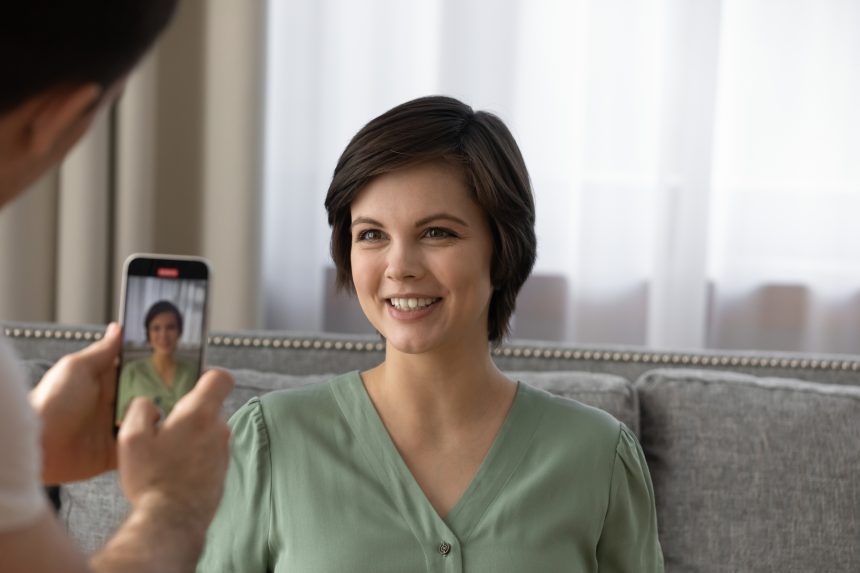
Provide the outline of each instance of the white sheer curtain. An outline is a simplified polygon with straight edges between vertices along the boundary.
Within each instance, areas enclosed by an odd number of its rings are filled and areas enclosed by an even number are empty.
[[[374,116],[407,99],[432,93],[445,93],[502,116],[517,137],[529,165],[537,201],[539,252],[534,278],[524,290],[515,322],[516,336],[683,347],[721,346],[852,351],[860,350],[860,328],[823,326],[808,313],[790,325],[801,335],[785,338],[783,324],[795,308],[790,289],[800,283],[817,300],[858,302],[860,247],[850,208],[858,203],[858,97],[860,20],[857,3],[846,0],[769,1],[761,0],[650,0],[440,0],[415,3],[392,0],[274,0],[269,4],[264,202],[264,313],[266,326],[316,331],[328,326],[332,306],[346,309],[331,296],[327,228],[322,203],[335,160],[353,133]]]
[[[724,2],[714,166],[713,228],[710,270],[715,286],[715,317],[709,334],[713,345],[726,346],[736,340],[749,344],[759,340],[772,347],[793,347],[860,353],[860,197],[860,48],[860,3],[852,0],[756,1],[733,0]]]

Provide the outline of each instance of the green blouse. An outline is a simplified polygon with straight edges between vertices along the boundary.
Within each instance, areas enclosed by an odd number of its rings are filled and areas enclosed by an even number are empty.
[[[180,398],[193,388],[197,380],[197,372],[195,366],[182,360],[177,360],[176,369],[173,382],[169,387],[163,382],[152,361],[151,357],[147,357],[129,362],[123,366],[120,377],[118,396],[117,421],[120,422],[124,417],[130,402],[136,397],[140,396],[150,398],[167,416]]]
[[[373,572],[461,572],[478,573],[586,571],[644,573],[664,571],[658,539],[653,489],[644,457],[634,435],[610,414],[520,383],[509,414],[471,484],[447,517],[441,518],[431,506],[390,439],[356,371],[322,384],[253,398],[233,416],[231,456],[224,496],[208,535],[198,572]]]

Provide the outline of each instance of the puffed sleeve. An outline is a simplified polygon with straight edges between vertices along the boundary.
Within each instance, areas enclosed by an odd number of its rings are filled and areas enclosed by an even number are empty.
[[[597,550],[599,569],[600,573],[652,573],[664,571],[663,559],[658,537],[654,492],[645,458],[638,441],[631,431],[622,425],[617,446],[610,486],[610,499]]]
[[[262,407],[258,398],[253,398],[235,413],[229,422],[232,430],[230,462],[225,483],[224,493],[215,517],[208,531],[203,555],[197,567],[197,573],[229,572],[242,573],[262,573],[270,570],[269,559],[269,548],[271,495],[270,452],[268,434],[263,417]]]

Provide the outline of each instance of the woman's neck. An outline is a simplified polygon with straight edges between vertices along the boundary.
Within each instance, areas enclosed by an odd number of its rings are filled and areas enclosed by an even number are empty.
[[[171,353],[167,354],[163,353],[153,353],[151,357],[154,365],[159,372],[165,371],[175,367],[176,363],[175,356]]]
[[[417,354],[404,354],[388,346],[383,364],[362,374],[367,391],[389,431],[396,428],[425,438],[435,436],[444,440],[443,433],[456,434],[484,421],[487,417],[496,416],[500,410],[508,411],[517,387],[500,372],[490,357],[489,344],[485,341],[470,348],[461,346],[454,351]]]

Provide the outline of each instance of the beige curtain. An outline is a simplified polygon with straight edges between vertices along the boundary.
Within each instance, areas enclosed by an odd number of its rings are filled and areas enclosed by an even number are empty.
[[[260,285],[260,237],[263,70],[265,19],[265,1],[194,0],[181,2],[172,25],[149,56],[130,77],[124,95],[112,111],[103,115],[60,167],[0,213],[0,320],[54,321],[62,323],[103,323],[117,316],[120,272],[123,260],[133,251],[204,255],[213,266],[211,318],[212,328],[252,328],[261,324]]]

